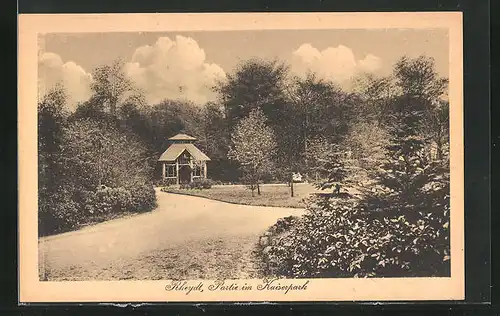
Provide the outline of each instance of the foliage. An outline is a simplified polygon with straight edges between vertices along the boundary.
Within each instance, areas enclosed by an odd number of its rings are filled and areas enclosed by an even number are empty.
[[[62,86],[57,86],[46,94],[38,104],[38,196],[39,214],[38,218],[40,234],[46,234],[57,230],[65,224],[62,218],[70,216],[77,220],[78,211],[76,203],[72,200],[64,185],[64,171],[61,165],[60,157],[63,143],[63,138],[64,128],[67,122],[67,114],[65,110],[66,102],[66,92]]]
[[[139,91],[125,74],[124,69],[124,61],[119,59],[112,63],[99,66],[94,69],[92,73],[92,78],[91,89],[93,93],[90,102],[98,104],[112,115],[116,115],[118,106],[129,103],[142,104],[145,102],[141,92]]]
[[[278,219],[276,223],[269,228],[268,230],[271,234],[276,235],[283,233],[291,229],[298,221],[299,217],[295,216],[289,216],[282,218]]]
[[[132,203],[130,207],[129,211],[134,212],[144,212],[149,211],[154,209],[158,206],[155,192],[154,188],[149,180],[144,183],[137,182],[131,185],[127,186],[131,193]]]
[[[394,66],[394,73],[396,84],[404,95],[423,100],[435,100],[442,96],[446,91],[448,83],[448,79],[439,77],[439,76],[435,69],[435,63],[433,57],[421,56],[413,59],[405,56],[398,60]]]
[[[397,85],[403,93],[396,99],[389,115],[390,123],[386,126],[389,134],[389,142],[386,147],[386,156],[377,172],[377,178],[381,184],[388,188],[391,192],[390,196],[399,207],[415,207],[421,204],[426,195],[422,191],[424,187],[436,178],[441,177],[446,171],[449,166],[441,161],[442,155],[442,145],[440,149],[439,159],[435,160],[430,154],[427,138],[429,123],[429,113],[440,113],[431,107],[443,93],[447,83],[445,79],[439,78],[434,70],[433,60],[422,57],[411,60],[403,57],[395,66],[394,71]],[[447,125],[448,117],[441,113],[438,122],[430,125]],[[439,143],[442,144],[444,131],[441,130]]]
[[[122,213],[130,209],[132,202],[132,197],[131,192],[123,188],[110,188],[103,185],[95,191],[85,191],[85,195],[83,197],[83,210],[86,214],[96,216]]]
[[[129,186],[146,183],[152,172],[149,166],[145,148],[137,140],[134,136],[121,133],[115,128],[98,126],[91,120],[81,120],[74,123],[66,129],[65,133],[63,157],[65,165],[69,173],[75,176],[80,176],[79,183],[85,188],[94,189],[101,185],[112,187],[122,184]]]
[[[389,144],[390,135],[384,126],[375,121],[360,121],[353,123],[347,136],[342,145],[347,148],[350,155],[349,161],[356,170],[356,173],[352,180],[358,182],[362,182],[369,181],[370,177],[373,177],[375,172],[386,157],[386,148]]]
[[[45,230],[40,233],[49,234],[77,228],[86,223],[97,220],[104,220],[111,215],[126,212],[140,212],[152,210],[156,205],[156,198],[151,182],[151,172],[145,150],[140,143],[131,136],[121,133],[115,128],[111,126],[103,126],[89,119],[82,119],[73,122],[62,130],[61,150],[57,158],[57,168],[61,171],[57,180],[58,186],[54,187],[53,197],[42,197],[40,216],[40,226]]]
[[[387,114],[389,113],[394,99],[398,94],[394,78],[390,76],[386,77],[378,77],[371,74],[365,74],[365,75],[356,79],[354,84],[359,106],[355,111],[356,116],[364,119],[364,121],[376,123],[377,127],[388,122]]]
[[[178,184],[177,183],[177,179],[173,178],[166,178],[158,180],[155,181],[155,185],[161,187],[167,187]]]
[[[291,126],[298,132],[299,136],[297,140],[303,147],[303,151],[306,152],[309,140],[314,138],[323,137],[329,140],[333,140],[344,134],[347,130],[351,114],[349,94],[346,93],[336,85],[329,81],[319,78],[314,74],[309,73],[305,78],[295,78],[287,88],[288,96],[293,107],[294,113],[297,119],[296,124]]]
[[[67,118],[67,114],[65,110],[66,100],[66,92],[62,86],[57,86],[44,97],[38,105],[38,147],[39,195],[42,199],[47,196],[50,196],[58,185],[58,181],[61,171],[58,164],[58,159],[61,149],[63,135],[63,131]]]
[[[247,116],[252,110],[261,109],[272,125],[279,119],[279,115],[286,104],[286,98],[284,92],[284,87],[288,72],[288,67],[285,65],[276,61],[269,61],[257,59],[250,59],[239,64],[234,72],[227,75],[227,80],[221,83],[214,89],[218,92],[220,101],[223,105],[228,122],[232,127],[241,119]]]
[[[223,107],[219,104],[213,102],[209,102],[202,108],[202,124],[203,130],[202,135],[199,139],[197,146],[212,159],[208,164],[211,176],[215,180],[219,180],[227,182],[237,182],[241,175],[237,163],[228,158],[228,153],[231,143],[230,126],[229,121],[225,117]]]
[[[288,103],[281,115],[282,121],[274,128],[277,134],[277,156],[281,171],[291,182],[293,172],[304,172],[317,179],[316,170],[311,170],[315,165],[315,150],[323,148],[310,146],[321,138],[321,142],[330,143],[337,142],[346,133],[352,114],[353,98],[339,87],[330,81],[318,78],[314,73],[310,73],[304,78],[298,77],[292,78],[285,88]]]
[[[246,118],[241,120],[235,128],[232,135],[232,146],[229,151],[229,157],[240,164],[243,170],[244,176],[250,186],[253,194],[256,185],[258,189],[258,184],[263,174],[268,171],[272,163],[272,159],[276,144],[273,130],[266,125],[266,119],[261,110],[253,109]]]
[[[330,143],[323,138],[319,138],[308,140],[308,150],[306,153],[306,158],[309,176],[313,176],[316,183],[316,186],[322,190],[330,189],[343,183],[349,182],[353,172],[353,167],[350,160],[349,153],[340,144]]]
[[[263,256],[269,273],[287,277],[354,277],[449,276],[449,199],[445,207],[416,211],[410,216],[388,212],[377,213],[365,211],[355,200],[339,200],[319,197],[309,208],[308,212],[295,223],[290,230],[275,237]]]
[[[42,194],[42,188],[39,189],[39,201],[38,206],[39,210],[38,215],[38,234],[41,236],[49,235],[70,230],[80,226],[80,224],[85,222],[85,215],[81,210],[81,205],[73,198],[75,195],[75,189],[69,184],[58,183],[57,187],[53,187],[50,194]]]
[[[450,272],[449,216],[450,206],[449,156],[446,150],[448,139],[448,104],[442,98],[448,81],[439,77],[434,69],[433,59],[419,57],[415,59],[403,58],[395,65],[393,76],[388,78],[367,78],[367,84],[359,95],[361,106],[357,110],[361,117],[350,123],[350,129],[345,138],[332,142],[325,138],[312,139],[310,153],[306,150],[306,157],[325,180],[321,187],[331,187],[334,183],[353,179],[352,175],[364,169],[369,188],[360,188],[361,198],[340,199],[329,195],[319,195],[309,202],[308,212],[286,230],[275,234],[270,245],[261,252],[269,273],[291,277],[333,277],[448,276]],[[431,150],[434,145],[436,154]]]
[[[435,146],[435,150],[434,159],[441,160],[447,154],[448,148],[445,147],[449,142],[449,101],[439,100],[434,102],[427,108],[425,113],[424,128],[428,133],[428,137],[426,139],[427,143],[430,143]]]
[[[185,184],[181,184],[180,187],[182,189],[197,189],[195,190],[209,189],[212,187],[213,183],[214,182],[210,179],[209,179],[199,178],[201,179],[195,178],[197,179],[192,179],[194,180],[190,182]]]
[[[202,139],[202,109],[191,103],[186,101],[181,101],[165,100],[160,103],[153,106],[149,114],[152,128],[152,138],[154,147],[159,151],[164,150],[168,144],[166,139],[180,132],[185,132],[197,138]]]
[[[93,71],[92,97],[69,116],[65,111],[65,91],[58,87],[39,102],[39,224],[41,234],[60,232],[131,211],[137,212],[150,210],[156,206],[155,193],[152,184],[154,166],[159,155],[168,146],[167,139],[180,131],[198,138],[197,145],[210,157],[209,170],[213,179],[236,183],[238,179],[252,187],[252,198],[244,192],[245,188],[213,188],[210,180],[196,180],[184,187],[189,194],[246,204],[303,207],[303,200],[286,194],[287,186],[268,187],[262,195],[253,197],[263,181],[291,181],[292,172],[300,172],[316,180],[319,188],[328,189],[340,185],[364,182],[359,199],[321,194],[308,201],[306,216],[281,219],[269,229],[273,239],[263,255],[270,272],[289,277],[449,276],[449,105],[446,96],[448,82],[436,73],[433,59],[425,57],[411,58],[403,57],[394,66],[393,73],[385,78],[367,75],[359,79],[355,91],[349,92],[312,73],[303,78],[290,78],[287,65],[274,61],[254,60],[244,61],[217,86],[218,100],[201,106],[185,101],[164,100],[158,104],[146,105],[143,97],[124,74],[122,61],[101,66]]]

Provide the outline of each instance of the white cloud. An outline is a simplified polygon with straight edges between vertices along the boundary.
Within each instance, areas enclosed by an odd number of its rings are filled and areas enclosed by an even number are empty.
[[[382,62],[380,58],[371,54],[366,55],[364,59],[360,60],[356,60],[353,51],[348,47],[341,45],[334,47],[329,47],[321,51],[310,44],[306,43],[301,45],[298,49],[293,52],[291,65],[294,72],[300,76],[310,71],[317,73],[321,78],[329,79],[341,84],[348,81],[359,72],[374,72],[380,69]]]
[[[369,54],[363,59],[358,62],[360,70],[361,70],[365,72],[375,72],[381,68],[382,64],[382,60],[378,57],[374,55],[370,54]]]
[[[68,97],[67,103],[70,109],[75,109],[77,102],[85,101],[91,96],[90,85],[92,78],[90,74],[85,71],[82,67],[71,61],[64,62],[59,55],[49,52],[45,52],[40,55],[38,62],[38,79],[39,77],[38,92],[39,96],[42,97],[52,88],[58,83],[60,83],[65,87]]]
[[[167,37],[160,37],[154,45],[142,46],[136,49],[131,61],[125,65],[125,72],[146,94],[148,103],[156,103],[166,99],[187,99],[198,103],[202,103],[214,99],[215,95],[212,89],[217,80],[225,78],[225,71],[216,64],[206,62],[205,52],[194,39],[188,37],[176,36],[174,41]]]
[[[205,53],[194,39],[177,35],[173,41],[167,37],[160,37],[155,44],[138,47],[135,51],[131,60],[125,64],[125,73],[135,84],[145,92],[146,99],[150,103],[156,103],[166,99],[186,99],[200,104],[215,99],[215,93],[211,90],[217,80],[226,78],[224,70],[216,64],[206,62]],[[40,98],[58,83],[63,84],[68,94],[68,108],[74,109],[77,103],[88,100],[91,94],[90,85],[92,81],[92,76],[76,63],[71,61],[64,62],[59,55],[51,52],[45,52],[40,55],[38,63],[39,69],[39,80],[38,91]]]

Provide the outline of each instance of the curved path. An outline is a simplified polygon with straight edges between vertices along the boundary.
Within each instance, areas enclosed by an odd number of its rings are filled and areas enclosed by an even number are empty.
[[[258,276],[257,264],[253,260],[252,252],[259,236],[279,218],[291,215],[301,215],[304,210],[298,209],[237,205],[197,197],[164,193],[157,190],[158,208],[151,212],[109,221],[76,231],[39,239],[39,252],[40,276],[42,280],[97,280],[148,279],[245,278]]]

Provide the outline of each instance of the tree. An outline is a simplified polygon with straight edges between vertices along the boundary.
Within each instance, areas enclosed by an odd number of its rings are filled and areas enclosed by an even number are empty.
[[[389,144],[389,139],[390,135],[385,128],[384,125],[379,124],[376,119],[371,121],[367,121],[361,120],[352,124],[349,132],[342,144],[344,148],[348,149],[350,151],[353,165],[357,167],[358,172],[357,175],[360,181],[367,180],[373,176],[374,172],[385,158],[386,152],[386,148]]]
[[[228,121],[224,118],[224,110],[222,106],[214,102],[207,102],[202,110],[202,134],[197,145],[212,159],[209,163],[209,170],[211,170],[211,178],[214,180],[219,180],[227,182],[236,182],[241,176],[236,162],[228,159],[228,153],[231,143],[231,138]]]
[[[240,164],[246,179],[250,186],[253,197],[255,188],[260,192],[259,182],[263,173],[267,170],[272,163],[272,159],[276,148],[275,136],[273,130],[266,123],[266,118],[260,109],[253,109],[247,117],[241,120],[236,126],[232,134],[232,146],[229,151],[229,157]]]
[[[398,205],[403,208],[412,208],[421,204],[421,193],[425,185],[429,183],[442,170],[432,158],[429,149],[429,137],[438,143],[439,153],[441,151],[448,118],[446,104],[441,107],[436,105],[445,92],[447,85],[447,79],[439,77],[434,68],[434,62],[432,58],[422,56],[414,59],[403,57],[394,65],[394,76],[396,84],[400,91],[400,95],[396,97],[388,117],[389,144],[386,148],[386,159],[379,172],[379,178],[382,184],[390,190]]]
[[[448,79],[440,77],[435,68],[435,63],[433,57],[421,56],[412,59],[406,56],[404,56],[395,64],[393,73],[396,81],[396,85],[400,88],[402,94],[408,98],[414,98],[423,101],[431,101],[440,98],[446,91],[448,84]]]
[[[280,118],[279,124],[274,128],[277,140],[277,147],[275,160],[277,165],[274,169],[274,174],[277,179],[281,181],[286,181],[290,188],[290,194],[292,198],[294,195],[294,189],[293,174],[299,172],[303,171],[302,155],[303,149],[301,129],[297,127],[302,125],[300,113],[298,113],[297,109],[293,104],[289,103],[284,109]]]
[[[262,255],[271,273],[288,277],[315,277],[450,276],[449,216],[450,208],[450,198],[449,157],[446,153],[448,118],[448,105],[445,99],[447,80],[437,75],[432,59],[425,57],[411,59],[404,57],[395,65],[392,76],[385,78],[368,77],[354,97],[360,104],[355,108],[357,117],[349,121],[349,132],[333,142],[328,133],[308,139],[306,155],[311,164],[310,170],[318,174],[320,188],[332,188],[339,184],[351,181],[360,169],[366,170],[366,177],[373,186],[368,190],[362,190],[357,198],[342,199],[329,195],[318,195],[311,200],[304,216],[294,222],[286,233],[273,240]],[[436,149],[436,159],[432,156],[431,145],[443,150]],[[336,117],[324,115],[330,119]]]
[[[311,166],[308,171],[314,175],[316,186],[322,190],[336,188],[337,192],[340,193],[340,188],[351,176],[353,167],[349,159],[349,152],[344,149],[341,145],[329,142],[320,136],[309,141],[308,151],[306,153],[307,158]]]
[[[223,106],[225,110],[225,115],[231,127],[235,126],[239,120],[247,116],[251,110],[257,108],[262,110],[268,119],[271,126],[275,126],[282,110],[286,103],[286,99],[283,88],[288,74],[288,67],[283,64],[276,61],[269,61],[257,59],[251,59],[238,65],[234,73],[228,75],[227,80],[219,83],[214,89],[219,93],[220,102]]]
[[[65,130],[63,157],[66,170],[68,174],[79,182],[84,190],[94,190],[103,185],[110,187],[128,186],[136,183],[146,184],[151,178],[152,172],[149,166],[145,147],[132,135],[123,134],[117,128],[100,126],[90,119],[75,122]]]
[[[151,122],[152,130],[152,137],[155,151],[159,153],[163,151],[167,146],[167,139],[178,133],[182,132],[187,133],[199,139],[203,139],[203,112],[201,108],[190,102],[175,100],[164,100],[158,104],[154,105],[148,113]]]
[[[91,89],[93,94],[88,102],[97,104],[104,109],[108,110],[111,115],[116,115],[118,106],[125,103],[137,103],[142,104],[145,102],[142,93],[136,88],[132,82],[126,75],[124,71],[124,61],[119,59],[108,65],[99,66],[93,70],[92,75],[93,80],[91,84]]]
[[[50,90],[43,98],[38,105],[38,166],[39,196],[42,209],[46,197],[51,195],[57,188],[61,181],[60,157],[64,128],[66,123],[67,115],[65,111],[66,99],[66,93],[63,86],[57,85],[54,89]]]
[[[310,73],[304,78],[296,77],[287,89],[288,96],[298,119],[297,122],[299,124],[292,127],[300,132],[300,141],[303,147],[302,152],[307,152],[308,140],[321,136],[329,138],[333,137],[342,132],[343,128],[347,125],[346,108],[345,95],[342,90],[331,82],[318,78],[315,74]]]
[[[426,129],[429,133],[428,140],[435,144],[435,158],[438,160],[444,159],[443,158],[445,150],[445,145],[449,143],[449,101],[440,100],[432,103],[430,107],[427,108],[425,116],[425,122],[424,122]]]
[[[359,98],[357,107],[355,111],[358,118],[363,118],[363,120],[368,122],[375,121],[379,126],[387,123],[387,116],[393,103],[397,93],[397,89],[395,85],[394,79],[392,76],[382,77],[377,77],[372,74],[364,74],[366,75],[356,79],[355,86],[356,93]]]

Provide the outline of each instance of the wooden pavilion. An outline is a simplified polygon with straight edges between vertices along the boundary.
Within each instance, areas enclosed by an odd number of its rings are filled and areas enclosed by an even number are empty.
[[[175,180],[175,184],[182,184],[189,183],[196,179],[207,179],[207,162],[211,159],[206,155],[193,144],[197,139],[191,136],[184,134],[178,134],[168,139],[171,143],[171,144],[160,157],[158,161],[161,165],[162,174],[162,178]]]

